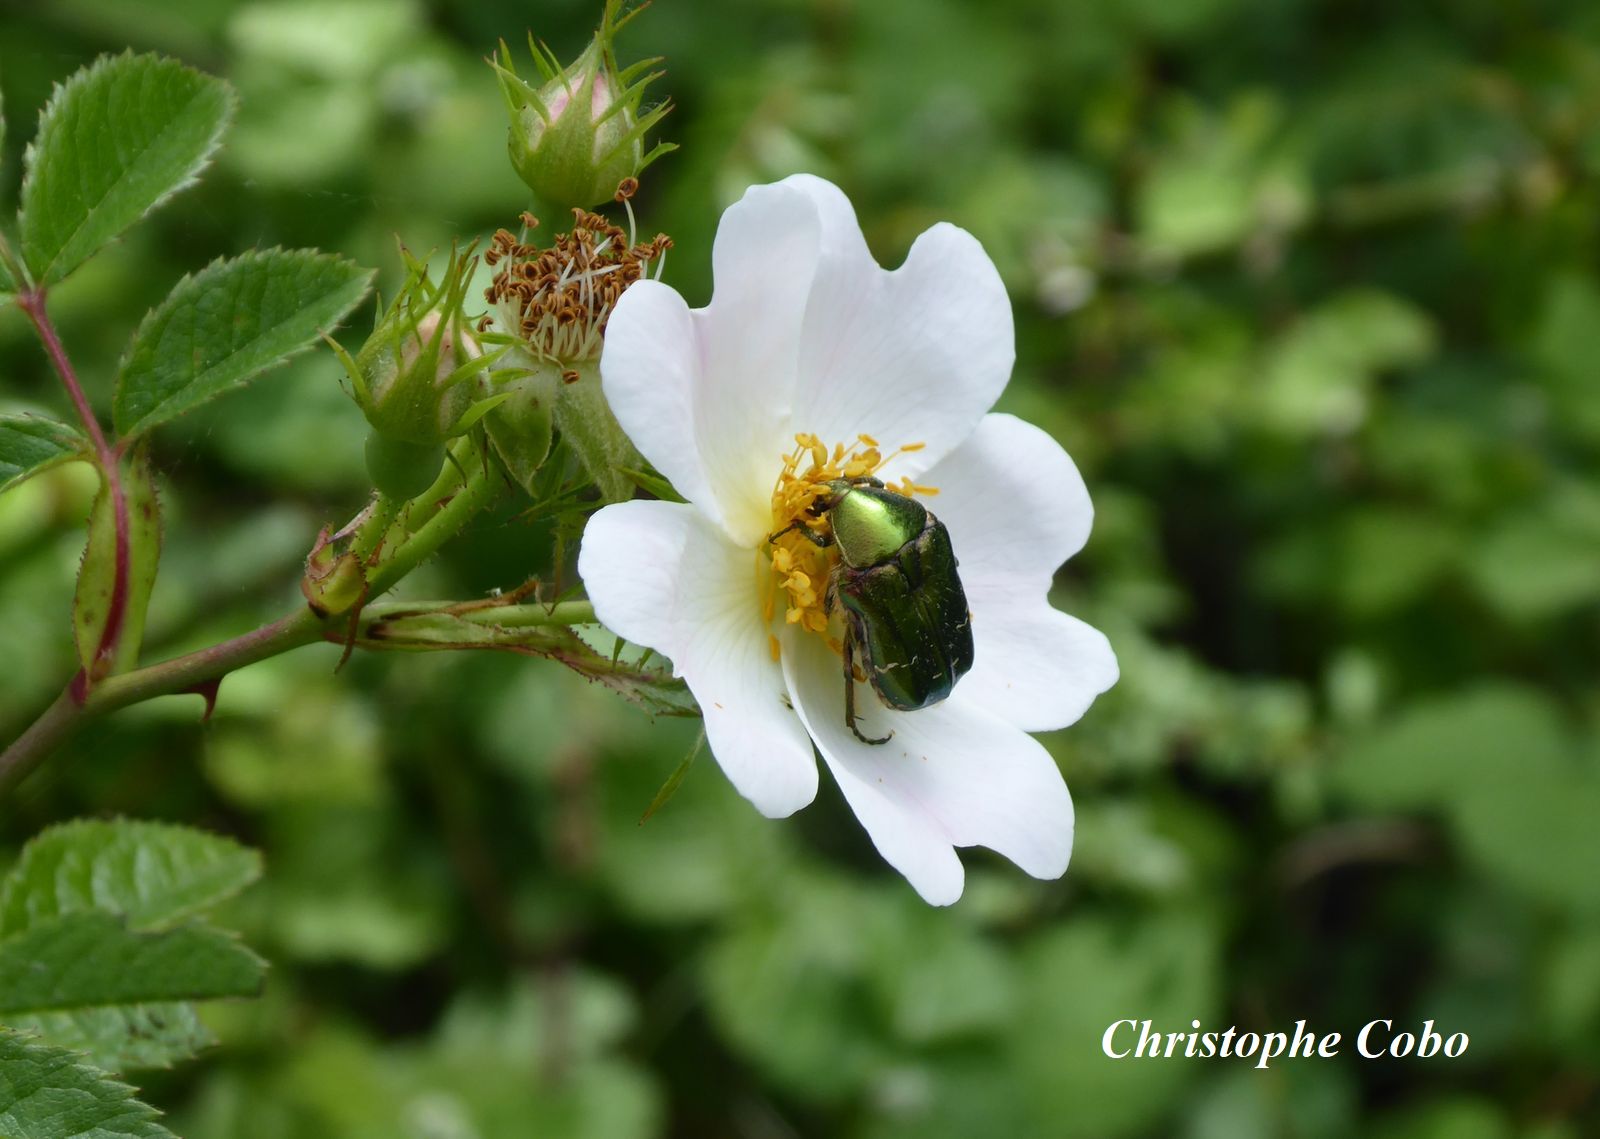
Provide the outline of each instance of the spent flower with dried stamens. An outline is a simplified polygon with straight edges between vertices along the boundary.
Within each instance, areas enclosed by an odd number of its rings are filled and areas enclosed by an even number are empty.
[[[635,243],[623,228],[588,210],[573,208],[573,229],[557,235],[546,248],[527,239],[540,222],[530,214],[523,214],[524,235],[520,238],[504,228],[494,234],[484,258],[497,271],[485,296],[494,309],[494,319],[479,328],[495,327],[515,338],[534,361],[559,365],[564,373],[599,358],[606,322],[625,289],[654,272],[657,277],[672,240],[661,233],[648,242]]]
[[[605,502],[628,498],[633,486],[626,472],[641,467],[638,455],[611,413],[600,390],[597,365],[609,316],[623,293],[634,284],[660,272],[672,240],[663,234],[642,243],[601,215],[575,207],[572,227],[542,247],[529,238],[539,219],[524,213],[521,237],[503,229],[494,234],[484,260],[497,270],[486,295],[492,310],[479,327],[492,343],[511,345],[524,374],[507,386],[508,400],[489,417],[489,434],[506,468],[517,481],[529,488],[549,449],[554,429],[569,443]],[[628,178],[617,188],[614,198],[627,207],[638,183]]]

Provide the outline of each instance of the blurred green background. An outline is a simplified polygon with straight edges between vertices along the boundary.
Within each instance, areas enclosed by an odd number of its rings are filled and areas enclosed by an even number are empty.
[[[762,820],[703,757],[666,808],[641,826],[650,799],[695,741],[696,725],[648,718],[553,665],[506,656],[358,657],[336,677],[334,648],[307,649],[229,678],[209,727],[192,697],[140,706],[96,726],[22,790],[0,821],[7,850],[48,822],[87,812],[180,820],[235,834],[265,850],[269,875],[230,915],[274,964],[264,1000],[206,1010],[227,1045],[179,1071],[134,1074],[186,1139],[1028,1137],[1575,1139],[1600,1134],[1600,316],[1600,9],[1590,0],[1003,0],[662,0],[623,36],[623,60],[666,54],[676,153],[651,170],[637,204],[643,228],[677,238],[666,279],[703,304],[716,215],[750,183],[810,169],[847,188],[881,260],[893,265],[927,224],[949,218],[978,234],[1002,268],[1018,313],[1019,367],[1001,406],[1047,426],[1081,464],[1099,511],[1091,545],[1060,575],[1058,603],[1110,633],[1124,678],[1074,729],[1047,737],[1079,804],[1077,855],[1064,881],[1038,884],[987,852],[968,852],[968,894],[952,911],[930,910],[877,859],[836,790],[787,823]],[[0,3],[0,75],[10,127],[0,184],[13,202],[22,146],[51,84],[104,50],[161,49],[232,80],[242,104],[216,170],[54,295],[63,334],[98,399],[135,322],[185,271],[251,245],[321,245],[400,277],[394,234],[421,251],[510,223],[526,201],[506,162],[500,97],[481,56],[530,27],[568,58],[585,43],[598,3],[156,0]],[[294,603],[298,564],[319,524],[342,521],[363,501],[362,425],[328,353],[312,354],[159,436],[168,537],[148,646],[160,655],[234,634]],[[69,468],[0,498],[0,728],[13,735],[69,675],[67,611],[92,475]],[[1345,1033],[1340,1059],[1275,1063],[1106,1061],[1100,1032],[1121,1017]],[[550,537],[506,509],[405,586],[409,596],[474,596],[548,566]],[[1460,1060],[1360,1061],[1350,1038],[1373,1017],[1471,1034]],[[0,311],[0,393],[64,408],[21,316]]]

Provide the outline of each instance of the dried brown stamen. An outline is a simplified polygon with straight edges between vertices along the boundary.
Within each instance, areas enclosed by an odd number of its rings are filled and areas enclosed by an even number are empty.
[[[492,266],[501,265],[485,296],[500,309],[503,325],[518,332],[537,357],[570,363],[597,357],[608,315],[624,290],[643,277],[673,243],[663,234],[648,242],[631,243],[628,233],[598,214],[575,208],[572,231],[558,235],[550,248],[542,249],[502,229],[494,235],[484,259]],[[531,214],[523,214],[523,222],[530,230],[539,223]]]

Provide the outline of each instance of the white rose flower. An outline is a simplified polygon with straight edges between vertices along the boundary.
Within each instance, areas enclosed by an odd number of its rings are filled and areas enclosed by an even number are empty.
[[[599,619],[616,634],[669,657],[701,705],[709,747],[737,790],[769,817],[786,817],[814,799],[819,751],[877,849],[930,904],[945,905],[960,897],[965,876],[955,846],[989,846],[1037,878],[1059,878],[1071,857],[1074,813],[1070,795],[1051,755],[1027,733],[1071,725],[1117,678],[1116,660],[1104,635],[1047,602],[1054,570],[1087,540],[1093,509],[1071,458],[1044,431],[1011,416],[987,413],[1006,383],[1015,357],[1011,307],[995,267],[971,234],[943,223],[920,235],[900,269],[886,272],[872,258],[850,205],[840,189],[812,176],[798,176],[748,191],[721,219],[713,250],[714,296],[707,307],[691,310],[676,290],[647,279],[628,288],[609,319],[601,364],[604,395],[636,446],[689,502],[630,501],[605,507],[588,521],[578,565]],[[856,700],[861,733],[889,742],[869,745],[845,724],[840,615],[826,609],[827,577],[837,555],[792,530],[773,543],[768,537],[802,517],[834,478],[871,475],[922,501],[949,530],[971,613],[975,663],[945,700],[917,711],[892,711],[858,678]]]

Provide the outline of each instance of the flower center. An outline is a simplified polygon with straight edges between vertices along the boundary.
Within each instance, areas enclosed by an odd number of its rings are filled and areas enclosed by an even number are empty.
[[[775,619],[781,597],[785,622],[826,637],[836,652],[843,652],[838,636],[831,630],[827,592],[829,580],[839,560],[836,547],[824,543],[833,536],[829,515],[821,505],[833,492],[832,483],[873,477],[897,455],[922,450],[923,442],[907,444],[885,455],[876,439],[863,434],[850,444],[837,444],[830,450],[815,434],[803,433],[795,435],[796,447],[785,456],[771,496],[772,539],[762,547],[771,564],[763,593],[764,615],[769,624]],[[915,484],[908,476],[888,485],[887,489],[906,496],[937,494],[937,488]],[[774,660],[778,658],[778,641],[774,635],[769,642]]]
[[[598,358],[604,329],[614,304],[626,289],[653,269],[657,277],[672,239],[660,234],[650,242],[632,243],[629,233],[597,214],[575,208],[573,229],[556,237],[551,247],[544,250],[526,240],[526,231],[538,226],[538,219],[523,213],[524,240],[501,228],[495,234],[485,255],[486,264],[499,267],[485,297],[497,308],[501,330],[519,336],[536,358],[570,364]],[[617,195],[625,206],[632,189],[625,184]]]

